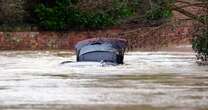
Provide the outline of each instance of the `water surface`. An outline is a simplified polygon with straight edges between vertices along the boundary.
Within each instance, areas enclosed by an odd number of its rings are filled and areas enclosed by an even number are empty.
[[[208,66],[198,66],[195,62],[195,57],[194,53],[188,52],[130,52],[125,55],[125,64],[117,66],[104,66],[97,63],[72,63],[60,65],[61,62],[66,61],[70,61],[75,62],[75,58],[76,58],[72,52],[60,51],[0,51],[0,110],[7,110],[69,110],[69,109],[78,110],[87,109],[92,110],[104,110],[108,109],[113,110],[136,110],[140,109],[145,110],[208,110]]]

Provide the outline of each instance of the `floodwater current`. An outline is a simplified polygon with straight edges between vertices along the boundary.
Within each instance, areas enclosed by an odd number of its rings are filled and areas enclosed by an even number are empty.
[[[208,66],[198,66],[195,62],[195,54],[191,52],[128,52],[125,56],[125,64],[116,66],[104,65],[97,63],[88,63],[84,62],[80,63],[75,62],[75,56],[72,52],[62,51],[0,51],[0,110],[108,110],[187,110],[208,110]],[[61,64],[60,63],[66,61],[72,61],[71,63]]]

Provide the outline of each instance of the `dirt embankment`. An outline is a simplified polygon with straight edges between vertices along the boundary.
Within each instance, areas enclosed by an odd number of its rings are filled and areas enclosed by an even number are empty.
[[[129,30],[117,29],[101,30],[93,31],[71,32],[0,32],[0,50],[35,50],[56,49],[73,49],[74,46],[78,41],[90,38],[97,37],[116,37],[127,39],[128,43],[128,47],[130,50],[135,49],[149,49],[147,50],[157,49],[161,47],[165,47],[171,44],[180,44],[189,43],[192,37],[191,33],[193,29],[191,22],[185,22],[177,26],[168,25],[163,27],[146,27],[133,29]]]

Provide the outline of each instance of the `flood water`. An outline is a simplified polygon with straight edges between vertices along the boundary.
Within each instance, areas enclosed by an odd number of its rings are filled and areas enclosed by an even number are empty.
[[[75,57],[72,52],[62,51],[0,51],[0,109],[3,110],[107,110],[139,110],[137,109],[146,110],[208,110],[208,66],[198,66],[195,62],[195,55],[191,52],[130,52],[125,55],[125,65],[113,66],[101,65],[97,63],[75,63]],[[72,61],[72,63],[61,65],[62,61]]]

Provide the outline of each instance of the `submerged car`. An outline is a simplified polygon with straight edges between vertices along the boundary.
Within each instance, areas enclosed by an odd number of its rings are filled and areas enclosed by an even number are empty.
[[[93,39],[89,39],[78,42],[75,47],[76,51],[77,58],[77,62],[101,62],[108,63],[123,64],[124,57],[124,53],[126,49],[127,45],[127,41],[125,39],[111,38],[91,38]]]

